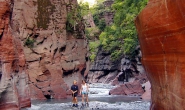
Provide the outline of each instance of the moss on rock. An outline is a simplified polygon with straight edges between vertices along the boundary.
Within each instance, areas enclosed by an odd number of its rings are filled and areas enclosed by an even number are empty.
[[[55,8],[55,6],[51,4],[50,0],[37,0],[38,6],[38,12],[37,23],[37,27],[40,28],[47,29],[48,27],[48,26],[50,19],[50,15],[54,12]]]

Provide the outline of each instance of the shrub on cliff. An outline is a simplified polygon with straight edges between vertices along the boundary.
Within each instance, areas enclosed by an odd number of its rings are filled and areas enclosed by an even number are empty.
[[[25,42],[24,45],[25,45],[30,48],[33,48],[35,40],[31,38],[28,37]]]
[[[95,59],[98,49],[98,48],[100,44],[100,42],[98,41],[93,41],[95,42],[92,41],[90,42],[89,43],[89,48],[91,56],[90,54],[90,60],[93,62]]]
[[[72,33],[77,30],[78,30],[77,27],[78,24],[82,21],[83,21],[83,16],[87,14],[88,14],[89,6],[89,4],[87,3],[80,3],[75,7],[77,8],[72,9],[68,12],[67,17],[66,27],[67,31]]]

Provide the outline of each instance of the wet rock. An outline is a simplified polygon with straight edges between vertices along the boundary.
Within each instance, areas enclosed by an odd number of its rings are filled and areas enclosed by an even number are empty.
[[[185,94],[185,86],[183,85],[185,82],[185,71],[184,58],[185,48],[184,50],[185,42],[184,31],[185,23],[184,19],[185,11],[185,5],[183,0],[172,1],[170,0],[149,0],[148,4],[142,12],[138,16],[135,21],[139,37],[142,53],[142,62],[147,72],[150,82],[151,82],[152,98],[151,110],[183,110],[185,107],[185,100],[184,102]]]
[[[133,95],[133,94],[137,95],[141,95],[145,92],[144,91],[139,81],[133,81],[135,82],[123,84],[109,91],[109,94],[112,95]]]

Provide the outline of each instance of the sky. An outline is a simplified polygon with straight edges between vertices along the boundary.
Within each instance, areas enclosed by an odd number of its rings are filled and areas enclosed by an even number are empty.
[[[97,0],[78,0],[78,2],[82,1],[84,4],[84,2],[88,2],[90,7],[94,5],[96,2],[95,1]]]

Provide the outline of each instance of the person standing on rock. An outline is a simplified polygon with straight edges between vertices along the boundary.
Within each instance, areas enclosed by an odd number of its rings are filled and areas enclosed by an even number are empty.
[[[82,96],[82,106],[84,106],[84,98],[85,100],[86,98],[86,103],[85,103],[88,107],[89,106],[88,101],[88,97],[89,87],[87,83],[83,80],[82,79],[81,90],[80,88],[80,93]]]
[[[71,87],[72,97],[73,107],[78,107],[78,102],[77,98],[78,92],[78,87],[76,79],[75,81],[74,79],[73,84]]]

